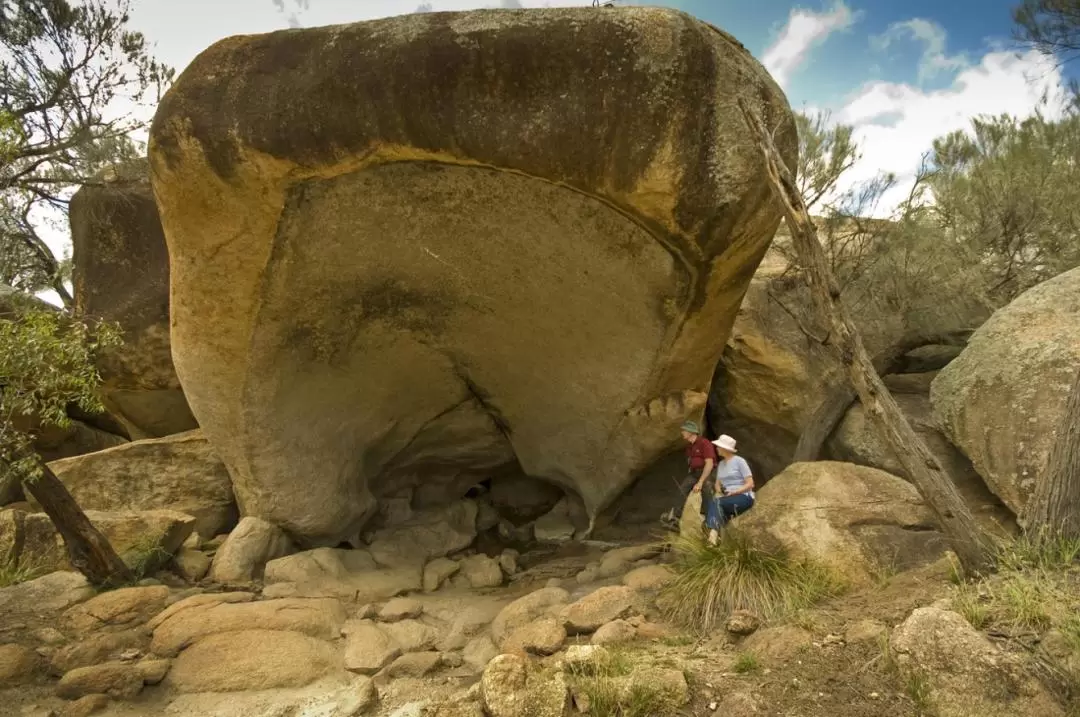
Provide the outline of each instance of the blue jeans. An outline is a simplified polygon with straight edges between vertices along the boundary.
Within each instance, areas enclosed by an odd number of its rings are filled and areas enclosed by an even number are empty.
[[[711,530],[720,530],[725,526],[729,519],[748,511],[753,507],[754,499],[749,495],[744,493],[734,495],[716,496],[709,504],[706,520],[707,527]]]

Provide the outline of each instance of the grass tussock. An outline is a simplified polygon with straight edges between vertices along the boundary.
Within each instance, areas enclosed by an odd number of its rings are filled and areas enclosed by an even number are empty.
[[[0,563],[0,588],[6,587],[32,580],[44,574],[44,571],[32,564],[19,564],[13,561]]]
[[[753,545],[746,537],[729,527],[715,547],[702,540],[679,536],[671,538],[671,546],[676,558],[673,566],[675,577],[664,590],[659,601],[669,619],[701,633],[710,632],[732,612],[740,609],[749,610],[766,619],[774,619],[792,614],[842,590],[844,586],[828,569],[807,561],[794,559],[780,552],[767,551]]]
[[[755,672],[760,668],[760,661],[755,653],[747,651],[737,655],[732,668],[736,673],[745,674]]]
[[[572,666],[567,675],[573,693],[591,717],[676,717],[680,707],[678,696],[671,693],[661,685],[631,679],[636,662],[628,652],[610,650],[591,661]]]
[[[972,582],[959,582],[953,594],[953,607],[978,629],[995,629],[1009,634],[1040,633],[1057,628],[1067,637],[1075,634],[1080,648],[1080,621],[1075,617],[1080,609],[1080,579],[1075,569],[1080,561],[1080,541],[1048,536],[1043,541],[1023,536],[999,545],[996,557],[997,573]]]
[[[149,536],[132,545],[121,557],[123,561],[132,571],[134,583],[152,575],[170,560],[172,556],[162,548],[159,541]]]

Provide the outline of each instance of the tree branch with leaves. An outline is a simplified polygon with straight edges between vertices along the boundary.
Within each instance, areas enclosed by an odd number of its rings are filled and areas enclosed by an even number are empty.
[[[829,344],[838,356],[871,422],[886,444],[890,446],[937,519],[962,565],[971,572],[980,572],[992,567],[992,547],[939,462],[911,426],[879,376],[856,328],[840,302],[840,289],[832,272],[797,184],[774,144],[771,133],[743,99],[739,105],[752,136],[761,153],[766,174],[790,230],[793,244],[808,278],[814,306],[820,320],[829,330]]]
[[[0,469],[3,480],[20,480],[49,517],[64,541],[71,564],[95,585],[109,586],[131,581],[132,573],[102,534],[96,529],[59,479],[34,450],[34,441],[41,427],[70,427],[68,407],[74,405],[86,413],[101,413],[104,409],[96,392],[101,380],[95,365],[95,355],[121,343],[119,327],[103,323],[90,325],[56,311],[19,309],[7,318],[0,318]]]
[[[73,300],[66,286],[70,269],[65,257],[56,257],[40,234],[42,225],[65,214],[71,193],[78,187],[95,181],[95,176],[107,166],[136,158],[143,152],[132,136],[146,127],[153,106],[171,80],[173,71],[152,58],[145,37],[129,29],[130,0],[86,0],[77,4],[62,0],[0,0],[0,281],[28,293],[52,288],[69,307]]]

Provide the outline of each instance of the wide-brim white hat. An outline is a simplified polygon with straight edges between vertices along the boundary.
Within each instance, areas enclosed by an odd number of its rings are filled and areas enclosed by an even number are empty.
[[[727,435],[721,435],[712,443],[720,448],[734,453],[737,452],[735,439]]]

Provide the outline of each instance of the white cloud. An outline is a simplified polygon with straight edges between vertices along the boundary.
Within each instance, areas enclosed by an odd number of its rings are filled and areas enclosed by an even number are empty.
[[[850,27],[855,21],[855,15],[843,0],[836,0],[829,11],[817,12],[796,8],[791,10],[788,20],[775,41],[764,52],[762,62],[780,86],[784,87],[794,72],[805,60],[810,50],[819,45],[832,33]]]
[[[1066,96],[1061,73],[1053,61],[1034,51],[1021,55],[1012,52],[998,51],[986,54],[978,65],[969,66],[957,73],[951,85],[942,90],[926,91],[910,84],[879,82],[867,84],[851,97],[833,116],[837,122],[852,125],[863,158],[844,177],[843,190],[870,179],[882,172],[895,173],[898,185],[885,197],[877,214],[883,215],[896,206],[909,192],[923,155],[931,149],[933,140],[952,131],[970,129],[972,118],[984,115],[1011,114],[1022,118],[1033,114],[1043,97],[1048,97],[1048,115],[1059,111]]]
[[[908,37],[924,44],[924,50],[918,66],[918,81],[922,82],[932,78],[944,71],[958,70],[967,66],[968,62],[964,54],[948,55],[945,51],[947,32],[935,22],[919,18],[891,24],[884,33],[871,38],[871,45],[878,50],[885,50],[901,39]]]

